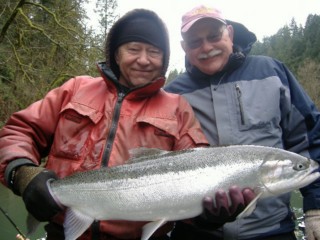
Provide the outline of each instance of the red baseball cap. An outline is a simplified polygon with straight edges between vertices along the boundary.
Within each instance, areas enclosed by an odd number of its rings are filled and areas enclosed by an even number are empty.
[[[183,33],[187,32],[194,23],[199,20],[205,18],[211,18],[219,21],[225,24],[226,24],[226,21],[223,16],[220,10],[211,7],[207,7],[203,5],[201,5],[194,8],[183,15],[182,18],[181,33]]]

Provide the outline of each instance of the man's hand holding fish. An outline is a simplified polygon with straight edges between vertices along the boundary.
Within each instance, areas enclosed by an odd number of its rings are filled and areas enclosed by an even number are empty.
[[[203,204],[204,210],[202,214],[194,218],[193,222],[197,225],[204,227],[212,228],[213,226],[216,228],[220,227],[227,222],[231,222],[235,220],[240,213],[245,209],[256,196],[256,195],[252,189],[248,188],[241,189],[237,186],[231,186],[228,193],[222,190],[217,191],[214,198],[207,196],[203,199]]]

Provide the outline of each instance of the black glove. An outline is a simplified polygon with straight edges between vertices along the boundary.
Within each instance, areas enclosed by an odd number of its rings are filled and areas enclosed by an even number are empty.
[[[30,166],[22,166],[17,169],[14,179],[14,188],[15,192],[21,195],[25,204],[26,208],[30,214],[34,217],[39,221],[48,221],[62,209],[56,202],[49,191],[48,185],[48,181],[54,180],[58,179],[57,175],[52,171],[40,167]]]
[[[247,188],[242,191],[236,186],[234,186],[229,189],[229,194],[231,202],[230,205],[228,199],[226,191],[218,191],[215,196],[215,201],[210,197],[205,197],[203,201],[204,210],[202,214],[194,219],[195,223],[204,227],[213,228],[217,228],[221,226],[227,222],[233,222],[236,218],[246,207],[254,198],[256,194],[252,190]]]

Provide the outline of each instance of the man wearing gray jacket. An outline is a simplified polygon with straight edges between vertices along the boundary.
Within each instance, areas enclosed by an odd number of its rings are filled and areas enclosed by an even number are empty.
[[[182,94],[192,106],[210,144],[219,145],[247,144],[268,146],[286,149],[311,158],[320,162],[320,113],[293,75],[284,64],[275,59],[263,56],[247,56],[256,38],[254,34],[241,24],[226,20],[218,9],[203,6],[199,6],[186,13],[182,18],[181,32],[183,40],[181,44],[186,54],[186,71],[165,87],[167,91]],[[172,239],[261,239],[276,240],[296,239],[294,232],[295,225],[290,207],[290,194],[285,194],[278,197],[273,197],[259,201],[255,210],[250,216],[227,224],[216,230],[207,220],[191,225],[181,222],[177,223],[176,227],[172,234]],[[303,196],[303,208],[306,218],[305,222],[308,240],[320,239],[320,180],[300,190]]]

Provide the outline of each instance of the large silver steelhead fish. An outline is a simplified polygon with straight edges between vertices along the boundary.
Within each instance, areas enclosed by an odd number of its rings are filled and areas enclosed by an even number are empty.
[[[257,195],[256,199],[244,210],[242,217],[253,212],[257,199],[280,194],[304,187],[314,181],[320,176],[318,163],[302,156],[294,153],[275,148],[258,146],[241,146],[198,148],[174,152],[161,152],[151,155],[140,154],[132,163],[110,168],[79,173],[53,182],[50,185],[52,194],[58,203],[67,207],[66,217],[64,222],[65,236],[67,240],[75,239],[79,236],[91,225],[94,220],[118,220],[151,221],[143,227],[142,239],[146,240],[163,224],[168,221],[192,218],[200,214],[203,210],[202,203],[204,196],[213,196],[218,189],[228,190],[230,186],[236,185],[242,188],[249,187],[253,189]]]

